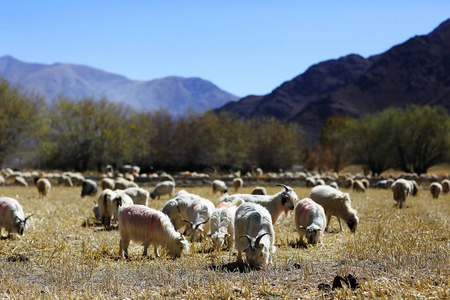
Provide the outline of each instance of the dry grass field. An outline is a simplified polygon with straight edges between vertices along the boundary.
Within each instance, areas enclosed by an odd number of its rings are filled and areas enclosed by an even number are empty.
[[[142,246],[131,243],[129,261],[118,258],[119,234],[117,230],[107,231],[92,225],[93,215],[91,211],[94,197],[80,198],[81,188],[53,187],[47,200],[39,199],[36,187],[0,187],[0,195],[16,198],[22,204],[26,215],[34,213],[28,229],[22,237],[13,239],[2,238],[0,242],[0,299],[247,299],[362,299],[450,299],[450,235],[449,230],[450,208],[450,194],[443,195],[437,200],[433,200],[428,190],[421,190],[418,196],[408,198],[404,210],[395,208],[391,190],[368,189],[365,193],[350,193],[353,207],[357,209],[360,223],[355,234],[351,234],[347,227],[341,233],[336,219],[332,219],[330,226],[332,233],[325,233],[323,246],[296,247],[297,234],[294,230],[292,214],[281,219],[275,226],[277,250],[272,263],[266,270],[240,272],[234,269],[236,257],[235,251],[213,252],[211,242],[194,243],[188,255],[175,260],[165,257],[156,259],[151,248],[149,259],[142,258]],[[351,273],[357,276],[360,287],[354,290],[347,288],[332,290],[317,288],[322,283],[332,284],[335,275],[346,275]],[[220,196],[212,194],[210,187],[199,187],[186,189],[218,203]],[[293,188],[301,200],[309,194],[310,188]],[[149,206],[160,210],[169,197],[151,202]],[[267,187],[270,194],[278,192],[280,187]],[[253,187],[245,187],[242,192],[250,192]]]

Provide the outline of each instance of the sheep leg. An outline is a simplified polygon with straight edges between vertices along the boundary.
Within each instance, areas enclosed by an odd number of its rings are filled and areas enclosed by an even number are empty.
[[[125,259],[129,259],[128,251],[128,247],[130,242],[130,240],[126,240],[122,239],[120,241],[120,248],[119,253],[121,257],[125,257]]]
[[[343,231],[343,228],[341,222],[341,220],[338,216],[339,227],[340,225],[340,231]]]
[[[154,246],[154,253],[157,258],[161,257],[160,256],[159,251],[158,253],[158,249],[156,245],[152,245]]]
[[[147,256],[147,252],[148,246],[144,246],[143,255],[145,258]]]
[[[329,224],[331,219],[331,215],[330,215],[325,216],[327,217],[327,222],[325,230],[326,231],[328,232]]]

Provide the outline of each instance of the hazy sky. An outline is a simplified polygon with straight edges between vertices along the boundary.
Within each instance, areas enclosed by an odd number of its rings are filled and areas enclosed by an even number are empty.
[[[302,73],[313,64],[353,53],[366,57],[384,52],[393,46],[402,43],[413,36],[427,34],[450,16],[450,1],[443,0],[311,1],[263,1],[214,1],[174,1],[170,0],[152,1],[113,1],[78,0],[72,1],[14,0],[0,2],[0,56],[10,55],[22,61],[49,64],[57,62],[87,65],[135,80],[150,80],[168,76],[199,77],[210,81],[225,90],[238,96],[267,94],[282,83]]]

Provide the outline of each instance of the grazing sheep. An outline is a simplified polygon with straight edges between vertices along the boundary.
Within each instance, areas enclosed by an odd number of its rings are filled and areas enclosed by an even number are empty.
[[[231,202],[237,199],[241,199],[247,202],[252,202],[257,203],[261,205],[267,209],[271,215],[272,220],[274,225],[275,224],[283,212],[287,215],[289,211],[294,209],[294,203],[298,201],[298,197],[296,193],[288,186],[280,184],[277,184],[277,186],[283,186],[285,189],[274,195],[262,195],[240,194],[236,194],[229,196],[223,197],[222,201]]]
[[[215,206],[210,200],[199,197],[188,204],[185,211],[186,218],[183,218],[183,221],[187,223],[186,232],[186,237],[189,237],[191,241],[201,241],[204,235],[210,233],[210,221],[211,216],[215,210]]]
[[[150,194],[150,198],[155,199],[157,196],[159,200],[161,195],[171,195],[169,196],[173,197],[175,188],[175,183],[172,181],[164,181],[157,184],[156,185]]]
[[[49,180],[45,178],[39,178],[36,182],[37,190],[38,188],[39,197],[44,198],[46,198],[51,188],[51,184]]]
[[[225,246],[226,250],[233,246],[234,238],[234,225],[235,214],[238,206],[244,202],[240,199],[232,203],[228,202],[222,202],[215,210],[211,215],[210,224],[211,232],[206,236],[210,237],[216,250],[220,250]]]
[[[339,186],[338,186],[337,182],[333,181],[334,182],[330,182],[329,185],[330,186],[338,190],[339,190]]]
[[[352,233],[356,231],[359,220],[357,216],[357,211],[351,207],[351,202],[350,197],[348,193],[344,193],[329,186],[317,186],[312,189],[309,196],[315,202],[323,207],[327,218],[327,224],[326,231],[329,226],[330,219],[333,215],[337,217],[339,222],[340,230],[343,231],[341,220],[342,219],[346,222]]]
[[[8,238],[12,238],[11,237],[13,233],[17,233],[18,235],[22,235],[27,228],[27,220],[32,216],[24,217],[23,208],[16,199],[11,198],[7,197],[0,197],[0,236],[1,236],[2,227],[3,228],[8,231]]]
[[[134,204],[138,204],[147,206],[148,205],[149,193],[148,191],[142,188],[136,187],[132,187],[124,190],[116,190],[116,192],[122,191],[126,194],[132,199]]]
[[[386,185],[386,189],[387,189],[391,188],[393,184],[395,181],[393,178],[389,178],[388,180],[387,178]]]
[[[433,199],[438,199],[443,189],[441,184],[437,182],[434,182],[430,184],[430,191],[432,195]]]
[[[306,187],[312,187],[316,186],[316,179],[313,177],[307,177],[306,180]]]
[[[253,195],[267,195],[267,193],[266,188],[261,186],[258,186],[254,188],[251,193]]]
[[[271,216],[267,209],[256,203],[247,202],[242,204],[237,208],[235,216],[235,247],[238,252],[237,258],[237,262],[242,265],[243,263],[242,252],[245,252],[247,262],[251,268],[258,269],[266,267],[270,261],[270,253],[275,253],[276,249],[275,244],[275,235]]]
[[[28,185],[28,184],[25,179],[21,176],[16,176],[14,179],[14,183],[19,186],[23,186],[27,187]]]
[[[316,186],[321,185],[325,185],[326,184],[324,180],[320,178],[319,178],[317,179],[316,180],[315,184]]]
[[[111,224],[111,219],[118,220],[118,203],[119,201],[123,207],[128,206],[133,204],[132,199],[128,195],[124,194],[119,194],[112,190],[106,189],[100,195],[97,201],[98,205],[99,215],[101,222],[105,227],[109,227]]]
[[[177,231],[182,230],[180,229],[187,224],[182,220],[187,218],[186,213],[186,209],[194,199],[193,194],[190,194],[184,190],[180,190],[177,194],[173,199],[167,201],[162,208],[162,212],[167,215],[170,219],[174,226]]]
[[[176,231],[168,216],[157,210],[141,205],[132,205],[124,207],[120,205],[120,201],[118,202],[119,216],[120,248],[119,253],[121,257],[129,258],[128,252],[128,248],[130,241],[143,244],[144,249],[143,256],[147,256],[147,248],[153,244],[155,256],[160,257],[158,250],[159,245],[163,247],[167,250],[168,255],[174,258],[180,257],[183,251],[189,251],[190,245],[182,235]]]
[[[365,189],[369,188],[370,184],[369,180],[365,178],[364,178],[360,180],[363,185],[364,185]]]
[[[412,190],[412,196],[416,196],[418,195],[419,187],[419,186],[415,180],[410,180],[413,189]]]
[[[71,180],[74,186],[82,186],[83,183],[85,179],[85,177],[79,173],[70,173],[70,172],[66,174],[71,178]]]
[[[87,179],[82,182],[82,186],[81,197],[90,196],[95,196],[97,193],[98,189],[97,184],[95,181],[88,179]]]
[[[138,186],[135,182],[127,180],[121,177],[117,177],[119,178],[116,178],[114,188],[116,190],[124,190],[131,187],[138,187]]]
[[[294,219],[297,231],[299,234],[299,241],[304,242],[303,239],[306,235],[306,239],[309,244],[317,244],[322,242],[323,233],[326,227],[326,216],[323,207],[312,200],[308,198],[304,198],[297,203],[295,210]]]
[[[102,190],[108,189],[113,190],[115,189],[115,183],[114,179],[110,178],[102,178],[100,185],[101,185]]]
[[[233,185],[236,193],[237,191],[238,193],[238,189],[243,187],[244,183],[242,178],[234,178],[233,181]]]
[[[446,179],[444,179],[441,183],[443,189],[443,193],[448,193],[450,190],[450,180]]]
[[[353,186],[354,180],[351,178],[346,178],[345,181],[345,188],[351,188]]]
[[[366,188],[362,181],[358,180],[355,180],[353,183],[353,191],[359,192],[363,192],[364,193],[366,189]]]
[[[215,193],[220,192],[224,194],[228,192],[228,189],[224,181],[218,180],[214,180],[212,184],[213,193]]]
[[[159,176],[159,180],[164,181],[171,181],[175,182],[175,181],[174,177],[169,174],[165,173],[164,173]]]
[[[403,208],[403,203],[405,202],[407,197],[412,194],[414,187],[413,183],[411,181],[404,179],[400,178],[402,179],[398,179],[392,184],[391,188],[393,192],[393,196],[395,201],[397,201],[397,204],[399,208]]]
[[[61,185],[71,187],[73,187],[73,184],[71,178],[68,176],[64,175],[58,178],[58,184]]]

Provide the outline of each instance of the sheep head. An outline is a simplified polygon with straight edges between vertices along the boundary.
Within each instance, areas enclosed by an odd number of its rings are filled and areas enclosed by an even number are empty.
[[[231,235],[226,232],[218,231],[212,234],[208,234],[207,236],[210,237],[213,243],[214,248],[217,250],[219,250],[226,246],[226,242],[229,236]]]
[[[23,235],[24,232],[27,228],[27,220],[33,215],[30,215],[24,219],[23,220],[16,216],[14,226],[15,231],[20,235]]]
[[[248,235],[241,236],[240,238],[246,237],[248,242],[247,247],[243,251],[246,253],[247,261],[250,267],[254,269],[260,269],[268,264],[269,260],[269,245],[265,245],[268,244],[260,241],[265,236],[271,234],[267,233],[263,233],[257,237],[253,238]]]
[[[186,239],[181,233],[180,236],[175,238],[175,240],[172,247],[169,247],[168,251],[168,255],[169,255],[174,258],[176,258],[180,257],[183,252],[185,253],[189,252],[190,246],[189,242]]]
[[[285,210],[286,217],[289,211],[294,209],[294,203],[299,200],[297,195],[293,190],[293,189],[286,185],[277,183],[276,185],[279,186],[283,186],[286,190],[282,192],[281,197],[281,201],[283,206]]]

